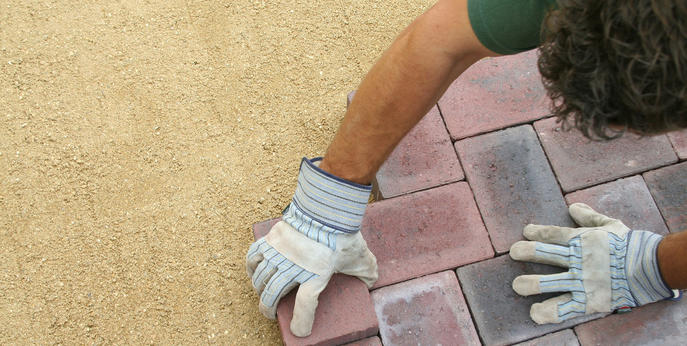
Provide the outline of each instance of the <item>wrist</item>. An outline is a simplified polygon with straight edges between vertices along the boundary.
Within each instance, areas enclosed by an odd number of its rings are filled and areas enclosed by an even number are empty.
[[[319,164],[320,169],[347,181],[357,184],[366,185],[370,185],[373,179],[375,173],[373,169],[365,168],[363,163],[361,161],[337,163],[341,161],[335,161],[325,157]]]

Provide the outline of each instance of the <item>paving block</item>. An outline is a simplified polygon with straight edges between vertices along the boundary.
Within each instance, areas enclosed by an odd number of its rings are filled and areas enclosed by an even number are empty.
[[[507,252],[513,242],[523,239],[522,228],[529,223],[565,226],[575,226],[568,214],[567,207],[544,153],[531,126],[525,125],[456,142],[456,149],[463,164],[467,179],[474,191],[476,200],[495,249],[500,253]]]
[[[568,329],[543,336],[526,342],[520,343],[514,346],[579,346],[580,344],[577,338],[572,329]]]
[[[465,296],[473,316],[479,334],[486,345],[506,345],[538,337],[546,334],[565,329],[577,324],[603,316],[598,314],[575,318],[559,324],[550,324],[538,325],[532,321],[529,315],[530,307],[533,303],[540,302],[557,295],[556,293],[522,297],[512,290],[512,282],[515,277],[525,274],[553,274],[564,269],[546,265],[513,261],[507,254],[503,256],[458,268],[457,273]]]
[[[641,176],[633,176],[572,193],[566,195],[566,199],[569,204],[580,202],[585,203],[600,213],[620,220],[631,229],[652,231],[663,235],[670,233],[644,181]]]
[[[281,221],[281,218],[274,218],[276,219],[272,219],[257,223],[252,226],[254,238],[256,240],[266,235],[270,230],[277,222]]]
[[[348,346],[382,346],[381,340],[376,336],[372,337],[359,340],[345,345]]]
[[[376,316],[367,286],[357,278],[336,273],[332,278],[325,290],[320,295],[311,336],[303,338],[296,337],[290,331],[290,327],[297,288],[281,300],[277,309],[278,322],[285,345],[325,345],[342,344],[378,334],[378,324]]]
[[[466,70],[459,78],[455,80],[438,102],[440,110],[452,139],[456,140],[518,124],[529,122],[548,115],[550,102],[546,95],[536,63],[537,58],[535,50],[523,53],[505,57],[483,59]]]
[[[373,182],[373,192],[375,200],[381,200],[465,179],[458,158],[453,148],[452,143],[436,105],[423,118],[402,140],[396,147],[378,171]],[[355,91],[348,94],[348,106],[352,101]]]
[[[687,162],[682,163],[658,169],[644,174],[644,178],[653,197],[667,225],[671,232],[678,232],[687,230]]]
[[[464,175],[459,161],[436,105],[403,139],[380,168],[375,176],[374,193],[377,200],[393,197],[457,181],[464,179]]]
[[[677,157],[667,137],[663,135],[642,138],[636,135],[627,133],[618,139],[603,142],[599,141],[592,141],[586,138],[578,130],[563,131],[555,118],[540,120],[534,124],[540,139],[563,190],[569,192],[634,174],[639,173],[677,161]]]
[[[687,129],[678,131],[668,133],[667,135],[671,142],[679,158],[683,160],[687,159]]]
[[[610,315],[604,318],[577,326],[575,330],[581,345],[685,345],[687,341],[687,298],[678,302],[666,301],[650,304],[634,309],[631,313]]]
[[[361,230],[370,250],[375,254],[379,268],[379,278],[374,287],[380,287],[428,274],[445,270],[492,257],[493,251],[469,187],[464,181],[373,203],[368,206]]]
[[[387,345],[481,345],[476,332],[467,306],[455,275],[452,271],[446,271],[381,288],[372,292],[372,298],[380,325],[380,332],[383,343]]]

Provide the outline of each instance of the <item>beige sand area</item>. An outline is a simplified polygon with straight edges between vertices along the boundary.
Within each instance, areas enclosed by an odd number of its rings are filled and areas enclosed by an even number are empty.
[[[278,326],[257,313],[257,300],[244,271],[244,255],[252,239],[250,225],[278,215],[291,198],[300,157],[322,155],[342,117],[347,92],[354,89],[376,58],[402,28],[431,4],[429,0],[372,1],[368,0],[190,1],[31,1],[1,0],[0,5],[0,213],[0,344],[111,344],[198,344],[204,342],[223,344],[279,344]]]

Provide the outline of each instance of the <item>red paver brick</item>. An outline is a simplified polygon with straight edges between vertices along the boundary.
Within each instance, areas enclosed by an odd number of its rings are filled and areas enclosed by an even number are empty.
[[[446,271],[381,288],[372,292],[372,297],[380,324],[380,332],[383,343],[387,345],[481,345],[474,327],[465,301],[455,275],[452,271]]]
[[[463,140],[456,143],[456,148],[466,173],[467,179],[474,191],[476,200],[495,249],[500,253],[508,251],[513,242],[523,239],[522,230],[527,223],[573,226],[574,224],[568,214],[567,207],[544,153],[531,126],[526,125]]]
[[[254,239],[256,240],[266,235],[275,224],[281,220],[281,218],[274,218],[276,219],[272,219],[257,223],[252,226],[253,230]]]
[[[543,336],[526,342],[520,343],[514,346],[580,346],[579,341],[574,333],[570,328],[565,330]]]
[[[687,341],[687,298],[677,302],[665,301],[651,304],[635,309],[630,313],[613,315],[575,327],[575,331],[582,345],[685,345]]]
[[[380,168],[376,175],[375,196],[377,200],[393,197],[412,192],[457,181],[464,179],[464,175],[459,161],[440,115],[437,107],[433,107],[431,111],[407,134]]]
[[[484,59],[476,63],[462,74],[448,89],[438,103],[440,109],[452,139],[456,140],[495,130],[517,124],[533,121],[549,114],[548,107],[550,102],[545,93],[536,64],[537,57],[535,50],[511,56]]]
[[[515,277],[525,274],[550,274],[563,271],[563,269],[551,266],[531,263],[513,261],[507,254],[496,258],[462,267],[457,270],[462,289],[470,308],[479,334],[486,345],[506,345],[538,337],[556,331],[568,328],[574,325],[602,316],[601,314],[580,317],[558,324],[550,324],[538,325],[529,317],[530,305],[558,295],[561,293],[546,294],[523,297],[512,290],[512,282]]]
[[[310,336],[303,338],[296,337],[290,331],[290,326],[297,288],[280,301],[277,311],[278,321],[282,336],[285,345],[326,345],[341,344],[378,334],[378,323],[367,286],[357,278],[340,274],[335,274],[319,298],[319,302],[315,316],[315,322]]]
[[[628,133],[617,139],[604,142],[587,140],[578,130],[563,131],[553,118],[537,121],[534,125],[562,188],[567,192],[587,187],[645,171],[677,161],[676,155],[670,143],[665,135],[644,138]]]
[[[382,346],[381,340],[377,336],[373,336],[375,337],[372,337],[360,340],[345,345],[348,346]]]
[[[566,199],[569,204],[580,202],[587,204],[600,213],[620,220],[629,227],[636,230],[645,230],[661,234],[668,234],[669,232],[657,207],[644,181],[641,176],[634,176],[582,190],[566,195]]]
[[[492,257],[493,253],[486,231],[480,217],[469,187],[464,181],[373,203],[368,206],[361,230],[370,250],[375,254],[379,268],[379,278],[374,287],[380,287],[424,275],[437,272]]]
[[[687,159],[687,129],[678,131],[668,133],[668,137],[670,140],[679,158],[683,160]]]
[[[655,201],[665,220],[667,225],[671,232],[687,231],[687,161],[679,164],[674,165],[655,170],[644,174],[644,178]]]

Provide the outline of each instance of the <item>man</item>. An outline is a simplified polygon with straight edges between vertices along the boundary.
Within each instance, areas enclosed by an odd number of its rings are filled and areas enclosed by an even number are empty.
[[[363,80],[324,159],[303,160],[295,195],[282,220],[266,236],[253,243],[247,255],[247,271],[260,298],[259,308],[267,317],[274,318],[279,299],[300,284],[290,328],[297,337],[310,335],[318,297],[335,271],[357,276],[371,287],[377,277],[376,261],[358,232],[370,191],[373,176],[401,139],[437,101],[454,79],[478,59],[541,47],[539,66],[549,95],[554,101],[553,113],[563,121],[588,136],[607,139],[621,135],[626,130],[649,135],[687,126],[687,5],[684,1],[654,0],[610,1],[554,0],[441,0],[403,31]],[[687,288],[687,256],[681,256],[687,246],[687,231],[664,238],[651,232],[632,231],[619,221],[597,213],[584,204],[572,204],[569,213],[582,228],[527,225],[524,237],[537,242],[517,242],[511,249],[511,258],[570,267],[569,272],[555,276],[526,275],[515,279],[513,289],[524,295],[552,292],[570,292],[533,306],[530,314],[537,323],[555,323],[583,314],[634,307],[674,296],[674,289]]]

